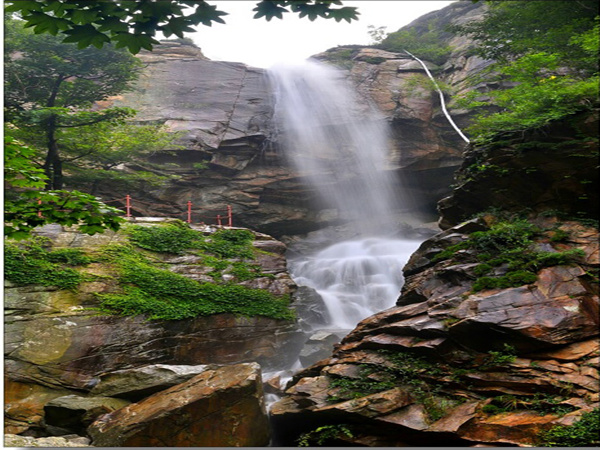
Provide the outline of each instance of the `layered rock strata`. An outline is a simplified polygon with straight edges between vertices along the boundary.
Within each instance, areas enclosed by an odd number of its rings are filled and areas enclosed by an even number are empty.
[[[539,271],[535,282],[518,287],[475,290],[477,256],[464,249],[448,259],[436,260],[435,256],[450,246],[464,241],[474,232],[488,229],[485,220],[476,220],[451,228],[424,242],[404,269],[406,281],[396,306],[364,320],[336,348],[332,356],[298,373],[288,386],[285,397],[270,409],[282,445],[291,445],[303,435],[318,438],[317,429],[330,429],[328,445],[407,446],[535,445],[541,432],[559,424],[570,424],[600,405],[598,364],[600,355],[598,283],[592,274],[599,267],[598,230],[576,223],[539,219],[538,225],[570,237],[559,244],[552,243],[550,231],[536,243],[549,251],[579,249],[583,252],[576,264],[547,267]]]

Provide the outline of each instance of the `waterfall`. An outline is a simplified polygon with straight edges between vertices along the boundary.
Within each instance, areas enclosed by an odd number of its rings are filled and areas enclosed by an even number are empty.
[[[464,141],[468,144],[470,141],[467,136],[463,133],[453,120],[446,107],[444,95],[441,89],[425,63],[420,59],[411,53],[404,49],[403,51],[409,55],[422,66],[427,75],[434,85],[439,96],[440,100],[440,104],[443,112],[448,121],[454,129]]]
[[[270,72],[275,92],[275,123],[279,128],[279,140],[283,142],[287,157],[300,174],[316,187],[324,206],[335,209],[339,221],[355,223],[365,235],[389,226],[388,218],[395,203],[395,195],[392,191],[392,176],[386,168],[388,148],[388,127],[383,117],[363,102],[358,102],[353,91],[346,86],[346,80],[337,70],[320,64],[307,62],[303,65],[289,65],[273,67]]]
[[[328,310],[329,324],[318,324],[320,329],[350,331],[362,319],[394,305],[402,285],[402,267],[421,242],[387,237],[397,231],[394,217],[402,203],[401,193],[394,186],[394,177],[388,165],[389,151],[388,123],[376,109],[359,100],[341,72],[317,63],[308,62],[303,65],[273,67],[270,71],[275,103],[275,123],[278,128],[278,139],[284,149],[285,155],[298,172],[319,194],[322,208],[332,208],[341,222],[354,225],[359,237],[336,243],[315,253],[294,258],[289,261],[290,273],[297,284],[315,289],[323,299]]]

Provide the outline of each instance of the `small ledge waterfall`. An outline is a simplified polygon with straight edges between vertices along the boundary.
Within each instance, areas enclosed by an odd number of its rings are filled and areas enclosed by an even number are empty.
[[[355,238],[335,243],[312,254],[289,259],[290,273],[298,285],[313,288],[322,297],[327,309],[328,323],[313,324],[312,330],[330,330],[344,336],[364,318],[394,305],[403,283],[402,267],[421,242],[388,237],[398,232],[395,214],[402,205],[401,195],[394,187],[394,176],[387,164],[389,154],[387,122],[376,110],[357,98],[341,72],[318,63],[308,62],[303,65],[273,67],[270,72],[275,98],[275,120],[285,155],[296,170],[318,193],[320,207],[354,230]]]

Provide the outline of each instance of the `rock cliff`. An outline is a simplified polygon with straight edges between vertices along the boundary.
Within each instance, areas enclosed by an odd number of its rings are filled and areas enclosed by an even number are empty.
[[[145,68],[134,90],[108,102],[112,106],[127,106],[140,110],[136,119],[142,122],[163,123],[171,130],[183,133],[180,149],[166,149],[151,156],[148,160],[127,164],[122,170],[144,170],[169,176],[171,180],[161,187],[128,193],[143,202],[134,203],[134,215],[184,217],[186,203],[224,209],[228,204],[233,206],[236,225],[249,227],[276,236],[305,233],[334,223],[330,215],[324,214],[312,201],[314,193],[293,170],[284,158],[272,124],[272,95],[267,72],[238,63],[211,61],[206,59],[196,47],[166,40],[151,53],[140,53]],[[396,173],[397,189],[403,189],[414,202],[408,206],[413,212],[425,213],[428,221],[434,214],[437,201],[448,194],[453,174],[460,164],[464,143],[448,123],[441,111],[438,96],[427,79],[423,68],[407,54],[387,52],[370,48],[348,49],[341,47],[314,57],[337,65],[337,55],[344,53],[343,70],[367,103],[373,103],[382,111],[392,130],[389,166]],[[468,89],[463,82],[486,65],[467,53],[468,43],[461,38],[445,36],[454,49],[443,68],[427,63],[438,79],[452,87],[452,94]],[[442,11],[446,22],[465,20],[477,16],[483,6],[458,1]],[[98,193],[107,200],[123,198],[126,193],[112,191],[110,186],[103,186]],[[466,112],[450,108],[461,127],[469,121]],[[194,220],[214,223],[214,218],[195,213]],[[207,164],[207,169],[198,169],[200,163]]]

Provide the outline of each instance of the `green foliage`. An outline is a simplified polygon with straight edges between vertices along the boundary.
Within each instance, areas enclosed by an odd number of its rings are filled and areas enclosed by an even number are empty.
[[[245,262],[233,262],[231,269],[229,273],[234,276],[236,280],[240,281],[244,281],[266,276],[267,277],[271,278],[273,277],[262,273],[260,266],[256,265],[250,265]]]
[[[13,243],[5,242],[4,251],[4,273],[7,280],[18,286],[36,284],[46,286],[56,286],[62,289],[74,289],[84,280],[84,276],[72,268],[63,266],[79,266],[88,264],[90,260],[79,250],[74,249],[49,251],[44,248],[45,241],[38,238],[23,242],[18,245]]]
[[[443,417],[449,409],[459,404],[462,400],[449,397],[441,394],[442,385],[429,381],[425,381],[423,377],[432,376],[440,376],[444,375],[444,369],[440,365],[430,361],[424,357],[412,355],[408,353],[388,351],[380,351],[392,365],[385,370],[395,377],[395,382],[400,385],[409,386],[409,391],[418,403],[423,405],[429,421],[433,422]]]
[[[35,33],[63,34],[63,42],[74,42],[81,49],[90,46],[101,48],[108,43],[113,42],[117,48],[126,47],[131,53],[136,54],[143,48],[151,51],[158,42],[154,37],[158,31],[167,37],[174,35],[184,39],[184,33],[195,31],[194,27],[200,24],[210,26],[214,23],[225,23],[221,16],[228,14],[207,3],[189,0],[165,0],[158,2],[124,2],[86,1],[84,6],[65,3],[57,0],[27,1],[7,1],[6,12],[18,12],[26,22],[24,26],[32,28]],[[332,7],[336,2],[318,0],[302,2],[293,2],[285,0],[271,0],[257,2],[255,18],[265,17],[268,21],[275,17],[282,18],[284,13],[292,12],[314,21],[318,17],[350,22],[357,19],[358,13],[354,7]]]
[[[366,366],[361,366],[358,378],[339,377],[331,380],[330,385],[333,388],[337,388],[336,394],[328,396],[327,400],[331,402],[337,402],[350,399],[358,398],[394,388],[398,384],[392,379],[382,380],[368,377],[373,373],[373,368]]]
[[[123,214],[121,210],[107,206],[94,196],[76,191],[53,190],[49,191],[24,191],[14,195],[8,196],[5,202],[4,227],[4,236],[15,239],[29,238],[31,230],[39,226],[52,223],[67,226],[77,225],[81,232],[92,235],[103,232],[107,229],[118,230],[124,220],[119,214]]]
[[[7,34],[9,45],[15,51],[5,55],[5,105],[6,117],[13,125],[14,135],[38,150],[47,179],[46,189],[62,189],[64,184],[63,175],[63,151],[60,138],[69,129],[91,126],[103,122],[116,124],[133,115],[134,111],[129,108],[110,108],[96,111],[91,109],[94,103],[125,91],[136,78],[142,63],[128,53],[115,50],[111,45],[101,49],[93,48],[77,49],[73,46],[64,44],[56,37],[47,34],[37,35],[22,28],[23,21],[9,18],[6,22],[11,32]]]
[[[488,10],[482,21],[471,21],[465,24],[450,27],[450,31],[472,36],[480,45],[476,48],[477,54],[483,58],[506,63],[533,52],[546,52],[560,55],[565,67],[595,67],[597,62],[592,60],[589,53],[598,43],[589,33],[594,27],[598,11],[597,1],[593,0],[582,0],[575,2],[568,0],[555,0],[550,3],[544,0],[487,2]]]
[[[370,64],[377,65],[385,62],[388,59],[381,57],[364,57],[366,58],[362,58],[361,60]]]
[[[502,220],[492,225],[489,230],[475,232],[470,235],[468,239],[445,249],[434,257],[432,261],[439,261],[450,258],[457,252],[463,250],[471,250],[475,251],[480,262],[473,270],[475,275],[479,277],[473,284],[472,291],[476,292],[487,289],[517,287],[526,284],[534,283],[537,279],[537,271],[545,267],[560,265],[569,265],[585,254],[579,249],[573,249],[559,252],[536,250],[533,237],[541,235],[542,230],[524,219],[515,220]],[[502,268],[499,274],[489,275],[495,268]],[[564,239],[564,234],[559,235]]]
[[[23,29],[23,20],[9,19],[5,22],[12,32],[8,37],[10,46],[18,50],[19,54],[8,54],[5,69],[6,84],[5,89],[5,105],[11,108],[18,107],[26,103],[33,104],[37,107],[88,108],[95,102],[123,92],[136,77],[141,64],[134,56],[125,52],[115,50],[111,45],[100,50],[95,48],[77,49],[73,46],[63,44],[59,38],[46,34],[39,35]]]
[[[248,316],[263,316],[279,319],[290,320],[294,318],[294,314],[288,307],[288,299],[276,297],[264,290],[247,288],[243,286],[229,284],[219,285],[212,283],[201,283],[158,266],[142,255],[125,246],[112,246],[104,251],[106,260],[116,266],[119,273],[118,280],[123,289],[123,293],[97,295],[101,301],[101,311],[112,314],[131,315],[145,315],[151,320],[177,320],[222,313],[230,313]]]
[[[479,56],[497,61],[488,68],[488,73],[495,73],[498,81],[510,81],[512,87],[484,93],[492,99],[484,102],[473,100],[480,93],[474,92],[471,100],[462,104],[473,109],[483,106],[495,105],[494,112],[484,111],[477,116],[469,131],[476,136],[475,142],[485,142],[505,133],[540,128],[553,121],[565,118],[579,111],[592,109],[598,101],[598,52],[599,32],[597,3],[591,0],[584,0],[575,2],[562,0],[549,2],[535,0],[526,2],[520,1],[488,2],[490,8],[483,21],[452,27],[453,31],[472,36],[480,45],[475,51]]]
[[[449,85],[440,81],[433,81],[428,77],[424,75],[419,74],[415,74],[406,78],[404,89],[408,91],[413,95],[416,90],[419,89],[431,92],[439,89],[443,92],[449,92],[451,89]]]
[[[515,361],[516,357],[516,352],[515,348],[508,344],[504,343],[502,350],[498,351],[489,351],[488,356],[486,360],[481,366],[481,370],[486,370],[491,368],[502,367]]]
[[[339,425],[327,425],[319,427],[309,432],[302,434],[298,440],[298,446],[301,447],[322,446],[333,440],[337,439],[343,436],[350,438],[354,437],[354,436],[349,426],[337,424]]]
[[[36,166],[31,162],[35,154],[35,150],[21,144],[8,134],[4,135],[4,181],[10,186],[16,188],[42,188],[45,184],[47,178],[42,168]]]
[[[104,253],[109,263],[115,265],[119,272],[118,280],[123,289],[122,293],[101,295],[102,310],[111,314],[144,315],[153,320],[176,320],[225,312],[249,316],[261,315],[278,319],[292,320],[295,314],[288,308],[288,299],[276,297],[264,290],[248,288],[233,284],[201,283],[170,271],[126,246],[108,247]],[[254,258],[252,244],[255,235],[248,230],[223,229],[206,236],[181,222],[149,227],[139,226],[129,226],[127,232],[132,243],[141,248],[159,253],[180,254],[190,252],[202,255],[202,264],[214,268],[209,274],[216,281],[222,281],[222,271],[228,271],[238,282],[263,276],[259,266],[242,261],[231,261],[225,258]]]
[[[525,271],[515,271],[502,276],[496,277],[488,277],[484,276],[479,278],[473,283],[472,290],[473,292],[477,292],[488,289],[496,289],[498,288],[503,289],[520,286],[533,283],[537,280],[537,275],[533,273]]]
[[[241,229],[226,229],[218,230],[207,237],[201,233],[192,229],[186,223],[180,222],[175,224],[167,224],[153,227],[135,226],[128,227],[128,233],[132,242],[142,248],[157,252],[180,254],[189,249],[199,249],[221,258],[254,258],[254,252],[251,244],[254,239],[252,231]]]
[[[137,171],[133,173],[116,169],[118,165],[130,162],[138,162],[158,150],[182,148],[174,142],[180,137],[181,133],[167,131],[165,126],[160,124],[142,125],[122,120],[110,120],[83,126],[57,129],[56,137],[60,144],[67,174],[65,178],[67,183],[92,193],[104,183],[110,183],[113,189],[125,192],[132,189],[142,189],[147,185],[159,185],[167,178],[150,172]],[[29,130],[20,130],[30,139],[35,139],[35,135]]]
[[[511,222],[500,222],[491,226],[489,230],[476,232],[472,233],[469,238],[470,243],[470,247],[482,252],[490,252],[497,253],[502,252],[508,249],[520,248],[528,246],[532,243],[531,238],[540,230],[529,222],[525,220],[516,220]]]
[[[597,408],[589,412],[582,414],[580,420],[569,426],[562,425],[558,425],[545,432],[540,433],[539,440],[536,444],[542,447],[592,447],[600,445],[600,409]]]
[[[254,253],[251,243],[254,239],[253,233],[248,230],[223,229],[217,231],[210,236],[210,239],[207,240],[199,247],[206,251],[222,258],[254,258]]]
[[[198,248],[203,239],[202,234],[192,229],[181,221],[175,224],[168,224],[148,227],[135,225],[127,228],[127,232],[131,241],[136,245],[142,248],[153,251],[158,252],[180,254],[189,249]]]
[[[444,45],[442,41],[442,32],[433,21],[426,32],[421,32],[414,28],[405,29],[390,33],[381,41],[380,48],[394,52],[402,52],[406,50],[417,56],[418,58],[432,62],[439,65],[444,64],[453,49],[450,46]]]
[[[45,183],[47,178],[41,169],[35,166],[30,159],[35,152],[31,149],[21,144],[10,136],[5,135],[4,165],[5,169],[5,186],[12,190],[7,190],[4,205],[4,233],[7,238],[22,239],[30,236],[30,231],[36,227],[51,223],[69,226],[78,225],[80,231],[89,234],[94,234],[108,229],[117,230],[124,220],[119,216],[122,212],[115,208],[109,207],[91,195],[76,191],[66,191],[62,190],[42,191],[37,190]]]
[[[296,314],[289,308],[289,298],[285,296],[276,296],[263,289],[253,289],[230,283],[220,284],[199,282],[168,270],[168,266],[154,256],[146,256],[130,244],[115,244],[104,247],[100,253],[94,256],[93,261],[102,263],[116,272],[114,278],[120,288],[119,292],[96,295],[100,301],[99,310],[108,314],[131,315],[145,315],[151,320],[178,320],[222,313],[229,313],[247,316],[264,316],[276,319],[293,320]],[[92,258],[81,250],[72,248],[49,250],[50,241],[45,238],[35,238],[18,244],[7,242],[5,248],[5,277],[11,282],[19,286],[36,284],[75,290],[80,283],[86,280],[86,275],[72,268],[84,266],[92,262]],[[131,227],[132,240],[137,246],[158,252],[181,253],[185,250],[198,248],[205,243],[205,237],[184,223],[150,227]],[[264,275],[260,272],[260,267],[240,261],[230,261],[207,255],[214,263],[224,269],[231,265],[231,273],[240,281]],[[224,230],[232,233],[222,233],[219,239],[228,243],[227,252],[231,251],[232,247],[246,245],[255,236],[246,230]]]
[[[93,261],[89,256],[85,255],[81,249],[73,248],[64,248],[60,249],[56,249],[48,253],[46,257],[48,261],[56,263],[60,263],[65,264],[69,266],[84,266],[89,264]]]

